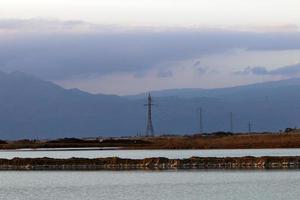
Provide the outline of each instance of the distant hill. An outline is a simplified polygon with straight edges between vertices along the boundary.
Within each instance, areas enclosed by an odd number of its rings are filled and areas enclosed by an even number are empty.
[[[119,121],[118,126],[113,122],[118,122],[121,117],[125,117],[125,113],[132,111],[131,103],[127,100],[117,96],[105,95],[94,95],[75,89],[67,90],[50,82],[41,80],[32,76],[19,72],[8,74],[0,73],[0,138],[50,138],[70,136],[100,135],[121,134],[124,126],[130,125]]]
[[[27,74],[19,72],[8,74],[0,72],[0,139],[45,138],[102,136],[134,135],[145,132],[146,118],[146,109],[144,105],[146,98],[145,94],[123,97],[112,95],[95,95],[75,89],[68,90],[50,82],[42,80]],[[154,99],[153,118],[155,132],[159,134],[187,134],[197,132],[199,119],[197,111],[199,107],[203,107],[203,125],[206,132],[229,130],[229,113],[233,111],[234,131],[247,131],[247,125],[250,120],[253,125],[253,131],[275,131],[289,127],[300,126],[300,79],[291,79],[289,80],[272,82],[229,88],[207,90],[201,89],[183,89],[152,92]]]
[[[248,96],[256,97],[281,94],[279,92],[286,92],[287,95],[292,91],[300,86],[300,78],[294,78],[285,80],[258,83],[247,85],[233,87],[210,89],[192,88],[170,89],[164,90],[150,91],[153,97],[174,97],[189,98],[202,97],[225,98],[232,98],[237,99],[235,98],[246,97],[240,94],[246,94],[248,98]],[[138,99],[146,97],[146,93],[141,93],[136,95],[129,95],[124,97],[130,99]]]

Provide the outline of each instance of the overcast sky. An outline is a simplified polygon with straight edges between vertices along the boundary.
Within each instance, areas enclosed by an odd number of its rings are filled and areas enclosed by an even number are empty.
[[[146,25],[171,26],[182,26],[197,25],[218,26],[253,25],[270,26],[288,24],[300,25],[299,4],[299,0],[203,0],[2,0],[0,10],[0,18],[28,18],[37,17],[56,18],[68,20],[82,20],[95,23],[106,24],[137,25],[142,26]]]
[[[10,0],[1,0],[0,5],[0,70],[9,72],[17,70],[33,74],[41,78],[53,81],[67,88],[75,87],[95,93],[131,94],[151,90],[192,87],[211,88],[232,86],[258,82],[298,77],[300,73],[300,1],[295,0],[164,0]]]

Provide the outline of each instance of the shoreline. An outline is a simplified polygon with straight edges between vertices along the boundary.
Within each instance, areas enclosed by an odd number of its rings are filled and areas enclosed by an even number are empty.
[[[81,147],[75,148],[77,147],[71,148],[67,148],[61,147],[63,148],[30,148],[12,149],[0,149],[0,153],[3,152],[36,152],[59,151],[96,151],[94,150],[99,151],[97,150],[101,151],[118,150],[123,150],[123,148],[119,147]]]
[[[268,148],[270,147],[262,148],[219,148],[209,149],[193,148],[173,149],[168,149],[164,148],[158,149],[160,148],[154,149],[147,148],[141,149],[132,148],[116,147],[77,147],[65,148],[61,147],[63,148],[31,148],[11,149],[0,149],[0,153],[3,152],[37,152],[42,151],[40,152],[47,151],[97,151],[113,151],[117,150],[124,151],[151,151],[155,150],[168,151],[191,151],[195,150],[208,151],[233,150],[270,150],[295,149],[300,149],[300,147],[279,148]]]
[[[242,169],[247,169],[254,170],[263,169],[267,170],[272,169],[300,169],[300,156],[292,156],[272,157],[268,156],[262,157],[257,157],[248,156],[244,157],[226,157],[222,158],[214,157],[193,157],[186,159],[170,159],[162,157],[138,159],[126,159],[115,157],[90,159],[84,158],[55,159],[53,158],[24,158],[0,159],[0,170],[84,170],[88,171],[91,170],[162,170],[182,169],[187,170],[191,169],[195,170],[208,169],[220,170],[225,169],[231,169],[235,170]]]

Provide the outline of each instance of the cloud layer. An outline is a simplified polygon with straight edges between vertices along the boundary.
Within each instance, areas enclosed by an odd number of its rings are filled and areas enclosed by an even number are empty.
[[[300,73],[300,63],[297,63],[299,64],[285,66],[272,70],[268,70],[267,68],[263,67],[248,67],[241,71],[235,72],[236,75],[250,75],[250,74],[262,76],[260,75],[282,76],[289,77],[295,77],[299,75]]]
[[[154,28],[127,28],[95,25],[79,21],[66,21],[33,19],[31,20],[0,20],[0,70],[11,71],[17,70],[33,74],[49,80],[65,80],[75,78],[84,78],[92,76],[105,76],[113,74],[128,73],[133,74],[135,78],[140,78],[146,75],[149,70],[157,69],[156,77],[169,78],[174,75],[171,65],[163,66],[167,63],[191,59],[197,59],[205,55],[211,55],[219,53],[225,53],[233,49],[243,49],[248,51],[300,49],[300,32],[254,32],[228,31],[220,29]],[[241,74],[247,74],[251,73],[256,75],[292,73],[293,69],[285,69],[285,71],[269,71],[263,68],[249,68],[239,72]],[[198,74],[206,74],[208,66],[202,66],[201,61],[196,60],[192,66],[198,69]]]

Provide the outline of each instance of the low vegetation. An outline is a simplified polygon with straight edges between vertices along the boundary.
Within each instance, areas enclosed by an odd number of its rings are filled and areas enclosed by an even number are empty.
[[[17,149],[30,148],[34,149],[39,148],[75,148],[102,147],[112,147],[135,148],[141,148],[150,144],[151,144],[151,142],[147,140],[139,139],[135,138],[125,139],[120,138],[108,139],[90,139],[66,138],[61,138],[63,139],[49,140],[30,140],[24,139],[26,140],[8,141],[0,141],[0,149]]]
[[[269,133],[259,134],[244,134],[218,133],[211,135],[199,135],[179,137],[165,137],[149,139],[152,143],[151,148],[164,149],[237,149],[260,148],[300,148],[300,134],[294,133],[273,134]]]
[[[199,134],[188,136],[173,136],[145,137],[114,138],[100,139],[89,139],[67,138],[45,141],[36,140],[0,141],[0,149],[38,148],[68,148],[91,147],[118,147],[126,149],[237,149],[260,148],[300,148],[300,133],[296,132],[280,133],[263,133],[241,134],[234,134],[226,132],[219,132],[212,134]]]

